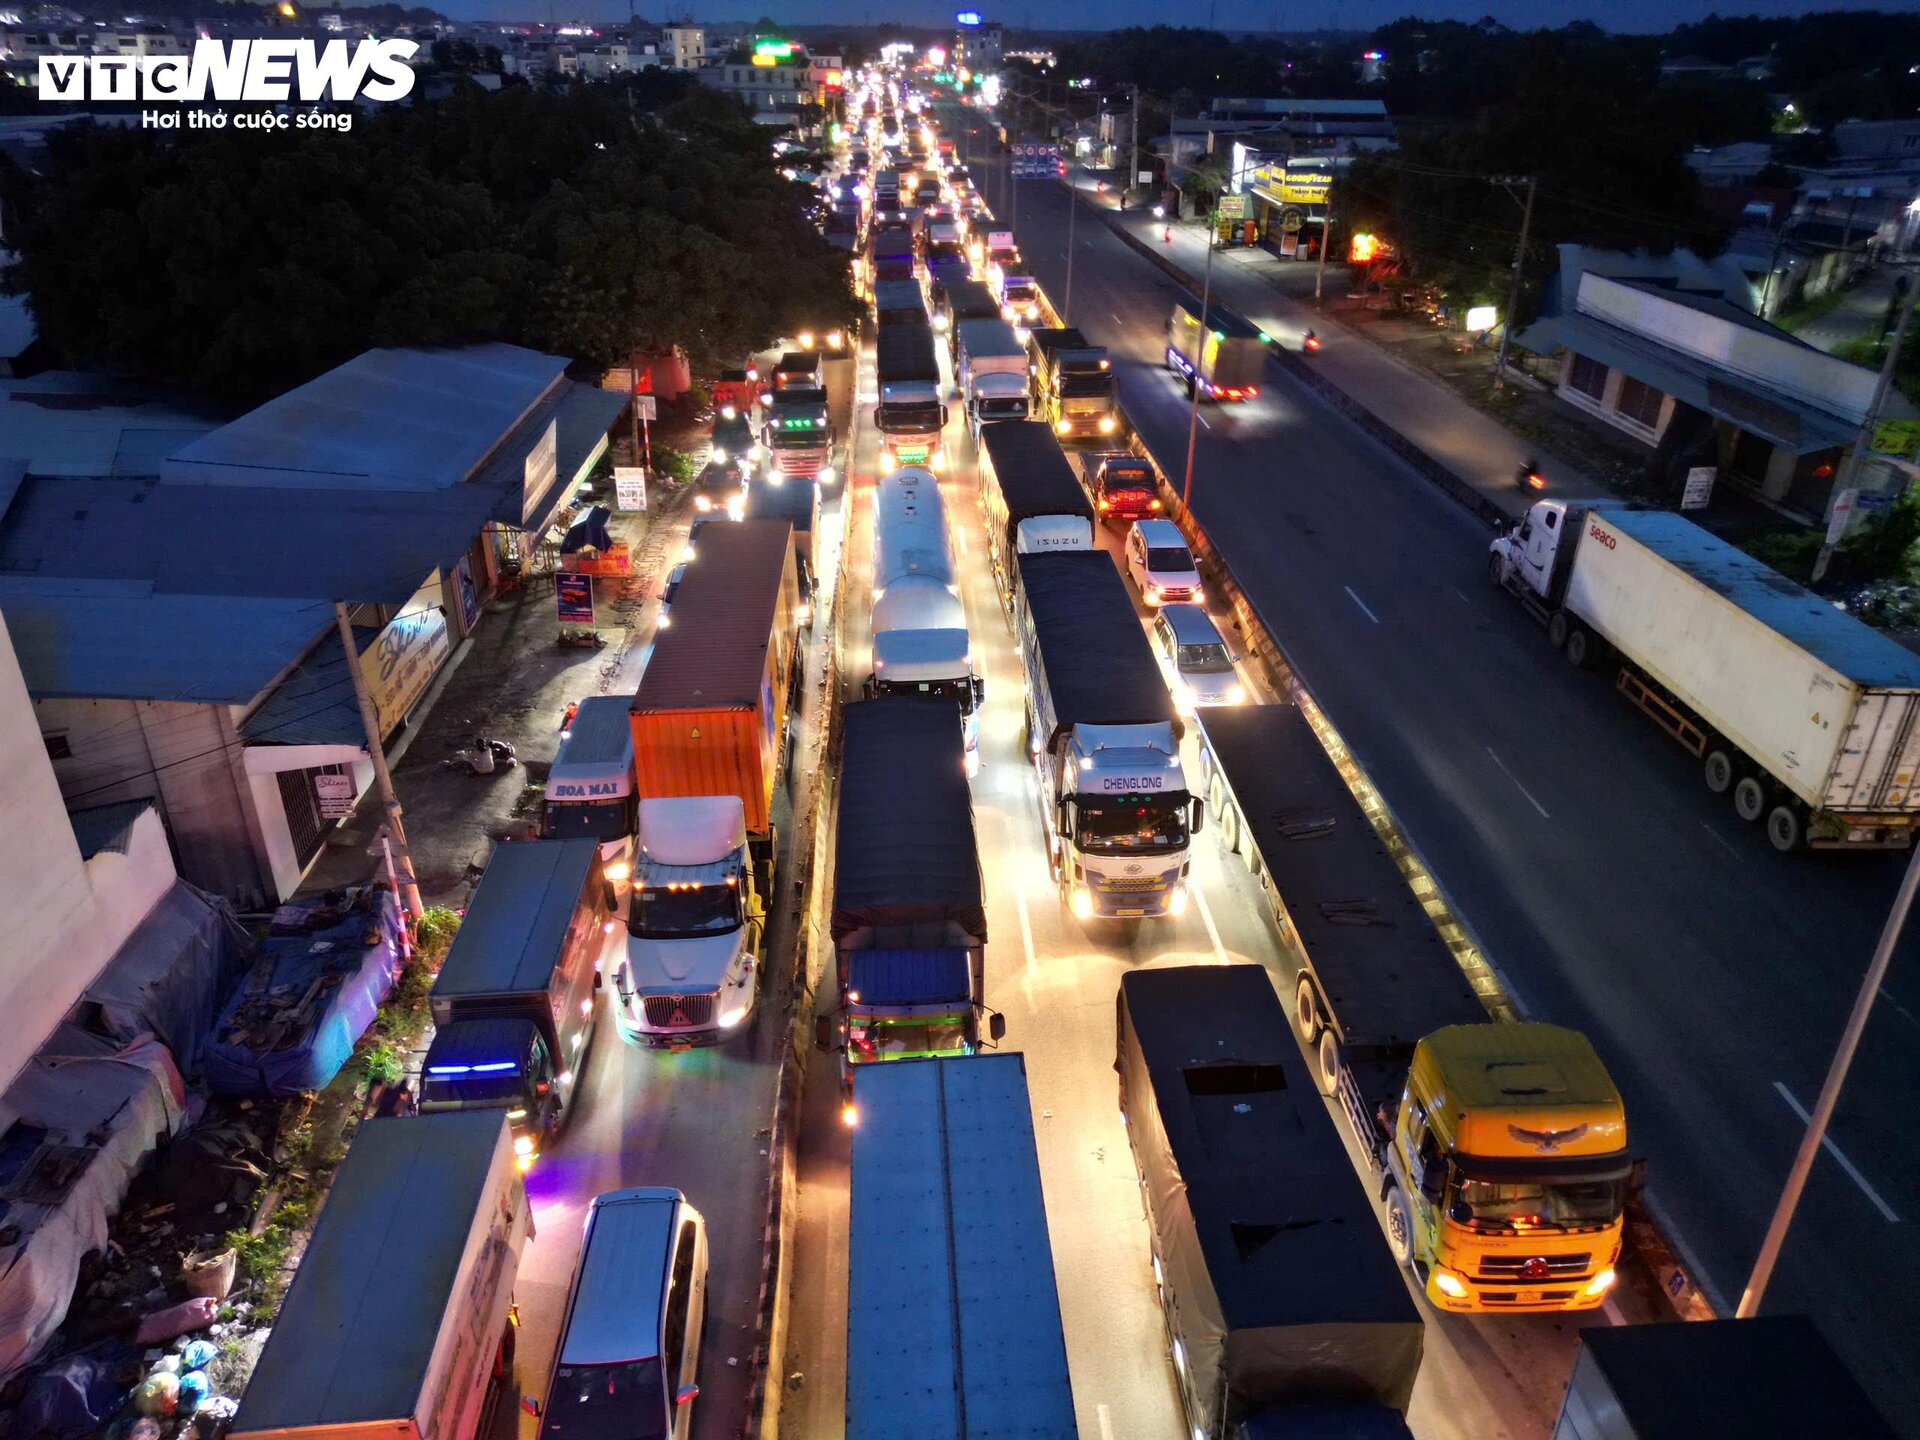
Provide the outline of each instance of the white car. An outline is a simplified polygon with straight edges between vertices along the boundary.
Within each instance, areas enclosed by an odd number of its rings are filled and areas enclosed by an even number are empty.
[[[1126,568],[1147,604],[1156,608],[1173,602],[1197,602],[1203,597],[1203,585],[1193,558],[1177,525],[1166,518],[1135,521],[1129,532],[1125,546]]]
[[[1190,603],[1175,603],[1164,606],[1151,624],[1152,643],[1179,711],[1185,715],[1199,707],[1242,704],[1248,698],[1235,668],[1235,658],[1204,608]]]

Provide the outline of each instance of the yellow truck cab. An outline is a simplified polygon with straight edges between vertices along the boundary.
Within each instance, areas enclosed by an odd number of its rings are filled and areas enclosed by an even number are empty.
[[[1396,1253],[1415,1272],[1435,1306],[1452,1312],[1584,1310],[1600,1306],[1614,1281],[1629,1171],[1624,1110],[1618,1091],[1590,1043],[1578,1032],[1546,1024],[1487,1024],[1444,1027],[1417,1043],[1388,1148],[1387,1228]]]

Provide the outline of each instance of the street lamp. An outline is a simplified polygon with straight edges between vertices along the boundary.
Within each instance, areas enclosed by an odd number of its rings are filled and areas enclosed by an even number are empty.
[[[1201,385],[1199,372],[1208,328],[1208,313],[1210,309],[1210,283],[1212,256],[1215,246],[1215,213],[1208,211],[1203,274],[1203,289],[1190,378],[1190,423],[1182,495],[1182,513],[1190,513],[1190,498],[1193,479]]]

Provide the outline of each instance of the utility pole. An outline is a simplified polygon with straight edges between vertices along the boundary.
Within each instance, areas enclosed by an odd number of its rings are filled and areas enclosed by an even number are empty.
[[[1834,487],[1835,497],[1857,487],[1857,477],[1865,455],[1869,450],[1894,374],[1920,291],[1920,277],[1910,273],[1900,278],[1907,288],[1895,329],[1860,430],[1842,465]],[[1810,582],[1817,583],[1825,576],[1838,540],[1830,526],[1813,566]]]
[[[1510,339],[1513,331],[1537,182],[1537,178],[1529,176],[1526,181],[1527,189],[1522,224],[1515,252],[1507,312],[1503,319],[1501,340],[1496,361],[1494,382],[1496,390],[1504,385]],[[1516,182],[1504,178],[1496,181],[1504,186]]]
[[[335,601],[335,617],[379,790],[382,798],[393,852],[399,861],[402,894],[400,898],[413,919],[418,920],[425,912],[402,822],[402,810],[385,756],[377,716],[360,665],[358,651],[345,603]]]
[[[1205,261],[1203,269],[1203,293],[1192,363],[1193,371],[1190,381],[1190,423],[1182,495],[1182,513],[1189,513],[1198,427],[1198,409],[1200,401],[1200,370],[1209,323],[1211,266],[1215,242],[1215,212],[1210,210],[1206,218]]]
[[[1075,242],[1074,237],[1075,221],[1078,205],[1072,172],[1074,163],[1069,159],[1065,164],[1069,203],[1068,250],[1061,314],[1062,324],[1071,324],[1068,318],[1071,308]]]
[[[1769,320],[1774,309],[1775,289],[1779,260],[1791,215],[1791,206],[1788,215],[1782,217],[1775,234],[1769,261],[1766,281],[1764,286],[1759,318]]]
[[[1316,273],[1315,292],[1314,296],[1316,309],[1321,308],[1330,228],[1330,192],[1327,200],[1322,202],[1322,233]]]
[[[1126,210],[1131,190],[1137,180],[1139,169],[1138,129],[1139,125],[1140,92],[1137,84],[1131,87],[1132,91],[1129,154],[1129,170],[1121,194],[1121,210]]]
[[[1828,1125],[1871,1011],[1920,884],[1920,847],[1915,848],[1872,958],[1773,1215],[1752,1272],[1736,1311],[1736,1318],[1753,1318],[1759,1309],[1813,1163],[1823,1145]],[[1902,327],[1912,308],[1911,298],[1902,316]]]

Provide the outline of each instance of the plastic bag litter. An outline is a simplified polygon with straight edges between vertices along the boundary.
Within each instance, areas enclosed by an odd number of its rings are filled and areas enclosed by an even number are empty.
[[[199,1440],[215,1440],[225,1429],[237,1412],[237,1401],[229,1397],[217,1396],[203,1400],[193,1416],[194,1429]]]
[[[194,1370],[180,1376],[178,1407],[182,1413],[194,1414],[210,1392],[210,1383],[204,1371]]]
[[[153,1373],[168,1373],[177,1375],[181,1373],[183,1368],[181,1356],[173,1353],[160,1358],[155,1364]]]
[[[188,1342],[181,1351],[181,1362],[184,1370],[202,1370],[218,1356],[218,1348],[210,1341],[196,1339]]]
[[[143,1415],[158,1418],[170,1418],[176,1413],[179,1393],[179,1376],[162,1371],[151,1375],[140,1385],[135,1394],[135,1405]]]
[[[205,1296],[188,1300],[149,1315],[142,1319],[136,1332],[135,1343],[149,1345],[173,1339],[185,1333],[205,1328],[212,1323],[217,1313],[217,1301]]]

